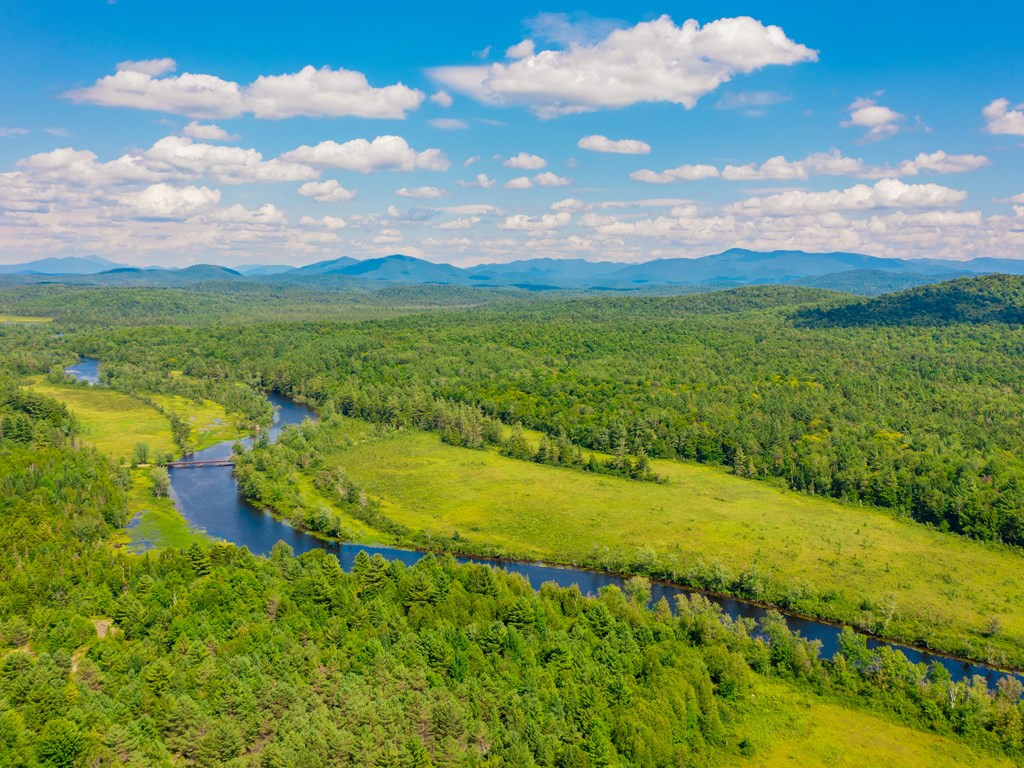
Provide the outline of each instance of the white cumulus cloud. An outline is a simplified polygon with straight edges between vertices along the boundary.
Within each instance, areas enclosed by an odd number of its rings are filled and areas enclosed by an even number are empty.
[[[715,165],[701,164],[689,165],[689,164],[659,172],[648,169],[641,169],[631,173],[630,178],[641,182],[662,184],[677,181],[693,181],[720,177],[720,170]]]
[[[535,42],[531,39],[525,39],[519,43],[509,47],[505,53],[507,59],[520,59],[533,56],[535,52]]]
[[[550,230],[565,226],[571,221],[571,214],[567,212],[556,212],[534,217],[522,214],[518,214],[506,217],[503,222],[497,225],[499,229],[527,231],[540,230]]]
[[[310,216],[305,216],[300,219],[300,224],[306,226],[323,227],[333,230],[347,228],[347,223],[343,218],[326,215],[318,219]]]
[[[329,167],[366,173],[379,170],[392,170],[401,171],[424,170],[443,171],[448,169],[450,163],[439,149],[433,148],[419,152],[410,147],[406,140],[400,136],[386,135],[377,137],[371,141],[360,138],[341,143],[330,140],[322,142],[314,146],[302,146],[281,155],[282,160],[318,167]]]
[[[1000,98],[993,101],[984,108],[982,114],[986,121],[986,129],[989,133],[999,135],[1024,135],[1024,103],[1011,109],[1009,100],[1005,98]]]
[[[517,177],[510,180],[503,185],[505,189],[530,189],[533,185],[532,181],[527,177],[523,176],[521,177]]]
[[[139,192],[120,197],[121,202],[133,209],[140,216],[160,218],[185,218],[209,209],[220,203],[221,194],[219,190],[195,186],[177,187],[164,183],[158,183],[149,186]]]
[[[443,90],[439,90],[430,96],[430,101],[444,108],[448,108],[452,106],[454,102],[450,94]]]
[[[542,172],[533,177],[534,182],[541,186],[553,187],[564,186],[571,184],[571,180],[560,176],[551,172]]]
[[[551,210],[555,211],[574,212],[583,209],[585,204],[580,200],[576,198],[567,198],[556,202],[551,205]]]
[[[141,62],[122,62],[115,74],[102,77],[91,86],[64,94],[73,101],[115,107],[125,107],[182,114],[197,118],[216,118],[235,117],[250,113],[260,118],[277,119],[298,116],[325,117],[353,116],[371,118],[403,119],[406,113],[419,107],[425,96],[422,92],[399,83],[379,88],[371,86],[364,74],[352,70],[307,66],[295,73],[259,76],[254,82],[244,85],[207,74],[183,73],[179,75],[164,76],[175,69],[175,61],[167,59]]]
[[[402,187],[398,189],[395,194],[401,197],[424,199],[432,199],[444,197],[448,194],[444,190],[434,186],[422,186],[413,188]]]
[[[613,140],[603,135],[589,135],[580,139],[577,146],[582,149],[598,152],[635,155],[640,154],[649,154],[651,150],[650,144],[640,140],[630,139]]]
[[[899,123],[906,117],[888,107],[877,104],[873,99],[858,98],[850,106],[850,117],[840,124],[844,127],[859,127],[868,129],[864,137],[870,140],[878,140],[899,132]]]
[[[528,170],[537,170],[546,166],[546,160],[542,157],[524,152],[520,153],[505,160],[503,164],[507,167]]]
[[[728,211],[749,215],[791,215],[809,212],[817,213],[892,208],[929,208],[950,206],[962,202],[967,196],[967,192],[933,184],[907,184],[897,179],[882,179],[872,186],[860,184],[842,190],[816,191],[790,190],[766,196],[750,198],[727,207]]]
[[[230,133],[218,125],[201,123],[197,121],[192,121],[183,128],[182,133],[191,138],[210,141],[237,141],[239,136]]]
[[[177,66],[176,61],[172,58],[161,58],[157,59],[143,60],[136,61],[130,60],[119,62],[116,66],[116,71],[121,71],[138,72],[153,77],[157,77],[166,73],[175,71]]]
[[[565,49],[528,52],[525,40],[513,52],[523,56],[511,62],[486,65],[442,67],[428,71],[432,78],[451,89],[463,93],[483,102],[496,105],[525,104],[542,118],[606,108],[619,108],[642,102],[669,102],[692,108],[698,99],[739,74],[752,72],[771,65],[788,65],[817,60],[817,52],[788,38],[781,28],[748,17],[724,18],[701,25],[693,18],[678,26],[667,15],[623,29],[616,29],[596,43],[572,43]]]
[[[460,186],[473,188],[490,189],[495,185],[496,181],[483,172],[476,175],[472,181],[460,180],[457,182]]]
[[[912,160],[902,161],[897,170],[898,175],[917,175],[922,172],[950,173],[970,172],[991,164],[986,156],[968,154],[960,155],[952,155],[940,150],[929,154],[920,153]]]
[[[162,172],[177,172],[187,175],[214,177],[223,183],[236,184],[259,182],[275,182],[302,181],[316,178],[320,173],[308,165],[278,159],[264,160],[261,153],[253,149],[215,145],[194,142],[185,137],[170,136],[158,141],[149,149],[144,151],[141,157],[149,168]]]
[[[336,180],[331,179],[329,180],[308,182],[299,187],[298,192],[300,196],[308,197],[318,202],[326,203],[350,201],[356,197],[356,191],[345,188]]]

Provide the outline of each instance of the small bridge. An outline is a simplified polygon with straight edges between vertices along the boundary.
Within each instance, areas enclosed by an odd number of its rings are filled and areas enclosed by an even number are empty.
[[[187,468],[210,467],[217,467],[234,466],[234,461],[230,459],[220,459],[216,460],[176,461],[165,464],[169,468]]]

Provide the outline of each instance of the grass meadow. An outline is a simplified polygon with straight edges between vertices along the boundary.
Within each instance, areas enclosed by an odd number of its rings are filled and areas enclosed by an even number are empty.
[[[81,428],[80,439],[117,459],[129,459],[136,443],[147,443],[151,455],[177,452],[167,418],[157,410],[134,397],[105,388],[76,385],[52,384],[38,377],[30,384],[33,390],[63,402],[79,421]]]
[[[4,314],[0,314],[0,324],[44,323],[53,322],[53,317],[43,317],[23,316]]]
[[[1016,763],[1006,757],[978,750],[953,737],[919,731],[887,719],[884,715],[839,705],[775,681],[763,680],[755,687],[751,700],[751,713],[741,718],[741,726],[753,748],[753,755],[735,758],[729,768],[861,768],[881,766],[896,768],[1009,768]]]
[[[912,642],[997,663],[1024,665],[1024,615],[1017,609],[1024,601],[1024,556],[1005,547],[972,541],[894,517],[882,511],[780,490],[761,482],[736,477],[719,468],[668,461],[651,462],[657,472],[670,478],[666,484],[641,482],[518,461],[494,453],[444,445],[436,435],[414,431],[383,433],[364,422],[345,418],[341,427],[354,443],[329,458],[382,503],[382,512],[416,531],[458,536],[472,543],[497,545],[510,555],[567,563],[653,561],[683,574],[697,562],[735,576],[752,570],[799,595],[798,609]]]

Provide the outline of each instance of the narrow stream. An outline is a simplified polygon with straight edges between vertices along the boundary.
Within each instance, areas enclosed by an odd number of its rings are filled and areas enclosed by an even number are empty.
[[[357,553],[364,551],[411,565],[425,556],[425,552],[387,547],[327,541],[295,528],[254,507],[240,495],[232,467],[170,468],[171,495],[177,507],[189,523],[213,536],[247,548],[255,554],[267,556],[278,541],[285,541],[298,555],[318,548],[337,556],[344,570],[349,570]],[[593,596],[604,586],[624,586],[625,580],[622,576],[575,568],[514,561],[458,557],[459,562],[482,563],[525,576],[535,590],[545,582],[553,582],[563,587],[577,586],[583,594]],[[979,676],[986,679],[990,688],[1006,673],[981,664],[972,663],[869,637],[869,648],[886,646],[903,652],[913,663],[940,663],[957,682]],[[837,652],[840,628],[824,622],[783,614],[789,628],[806,638],[821,641],[821,656],[828,659]],[[306,418],[316,420],[316,414],[304,406],[272,392],[268,397],[276,410],[269,438],[275,440],[285,426],[300,424]],[[767,616],[769,609],[742,600],[716,595],[704,595],[731,617],[757,620]],[[664,597],[674,608],[677,596],[697,593],[676,585],[656,582],[652,584],[652,605]],[[80,379],[96,383],[98,379],[98,362],[85,357],[81,362],[64,370]],[[196,452],[187,458],[196,460],[226,459],[231,457],[233,442],[224,442]],[[1014,674],[1020,681],[1024,684],[1024,674]],[[248,446],[253,442],[248,438],[242,442]]]

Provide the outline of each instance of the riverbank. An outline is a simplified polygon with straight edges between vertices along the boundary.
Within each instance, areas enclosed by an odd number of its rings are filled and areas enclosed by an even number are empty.
[[[455,448],[441,444],[435,436],[417,432],[384,434],[367,423],[339,417],[330,423],[347,427],[335,461],[354,473],[368,464],[350,461],[357,451],[371,448],[372,465],[386,476],[411,482],[416,503],[424,504],[436,499],[437,487],[424,489],[425,478],[449,491],[447,504],[431,510],[432,515],[456,513],[465,499],[452,484],[451,473],[459,473],[460,489],[472,491],[483,482],[489,490],[499,489],[506,498],[505,506],[492,504],[489,517],[501,524],[507,504],[515,505],[518,516],[540,514],[550,522],[579,503],[580,494],[566,493],[566,479],[633,491],[673,490],[679,483],[662,486],[582,473],[513,460],[492,453]],[[316,547],[339,554],[358,551],[359,546],[305,532],[242,500],[230,467],[170,470],[175,503],[186,524],[183,528],[172,513],[156,520],[156,511],[148,529],[160,533],[158,524],[174,523],[160,534],[165,541],[182,541],[185,536],[208,535],[246,546],[256,553],[267,553],[280,537],[300,552]],[[675,593],[702,592],[720,603],[731,601],[733,614],[757,617],[776,604],[769,600],[737,599],[726,590],[709,588],[694,578],[680,578],[677,570],[660,569],[657,558],[621,563],[592,550],[581,557],[482,541],[481,529],[464,534],[430,535],[420,532],[397,542],[425,550],[457,552],[465,558],[492,558],[505,568],[540,569],[565,586],[567,574],[578,580],[601,576],[616,584],[629,574],[639,573],[664,579],[659,585]],[[956,676],[969,678],[977,670],[965,662],[978,656],[860,627],[883,642],[906,643],[901,650],[929,662],[923,651],[935,649],[944,656],[935,658]],[[820,636],[828,656],[834,651],[837,626],[858,624],[788,607],[789,622],[801,622],[798,631],[808,637]],[[274,440],[284,427],[316,416],[307,407],[272,394],[277,416],[269,434]],[[406,494],[388,497],[389,485],[378,482],[369,487],[383,499],[382,509],[387,516],[415,508]],[[600,507],[618,521],[617,534],[635,532],[635,517],[650,523],[641,514],[623,517],[614,503]],[[361,532],[361,543],[381,553],[392,552],[408,562],[420,556],[419,552],[373,547],[371,528]],[[230,455],[232,443],[224,441],[197,453],[194,458],[222,458]],[[427,460],[430,472],[409,471],[411,445],[417,461]],[[539,471],[545,482],[530,482],[531,491],[523,498],[521,483]],[[564,564],[567,568],[536,566],[536,560]],[[151,507],[165,509],[167,499],[157,499]],[[89,388],[69,387],[75,391],[109,394]],[[306,488],[313,489],[308,477],[299,473]],[[143,541],[146,526],[137,521]],[[1015,665],[998,662],[992,666],[1006,668]],[[559,501],[551,500],[545,492],[554,492]],[[583,498],[593,500],[593,487]],[[584,534],[594,531],[592,526],[581,529]],[[476,472],[481,467],[499,472]]]
[[[509,459],[495,453],[447,446],[435,435],[412,430],[390,433],[366,422],[343,418],[317,447],[326,466],[341,466],[357,484],[379,499],[381,514],[414,532],[424,532],[416,545],[648,575],[720,594],[728,594],[831,622],[859,627],[866,633],[1006,668],[1024,666],[1024,617],[1015,608],[1024,601],[1024,557],[1005,546],[982,543],[947,534],[867,508],[851,507],[768,487],[709,467],[658,461],[658,472],[671,473],[669,484],[642,483]]]

